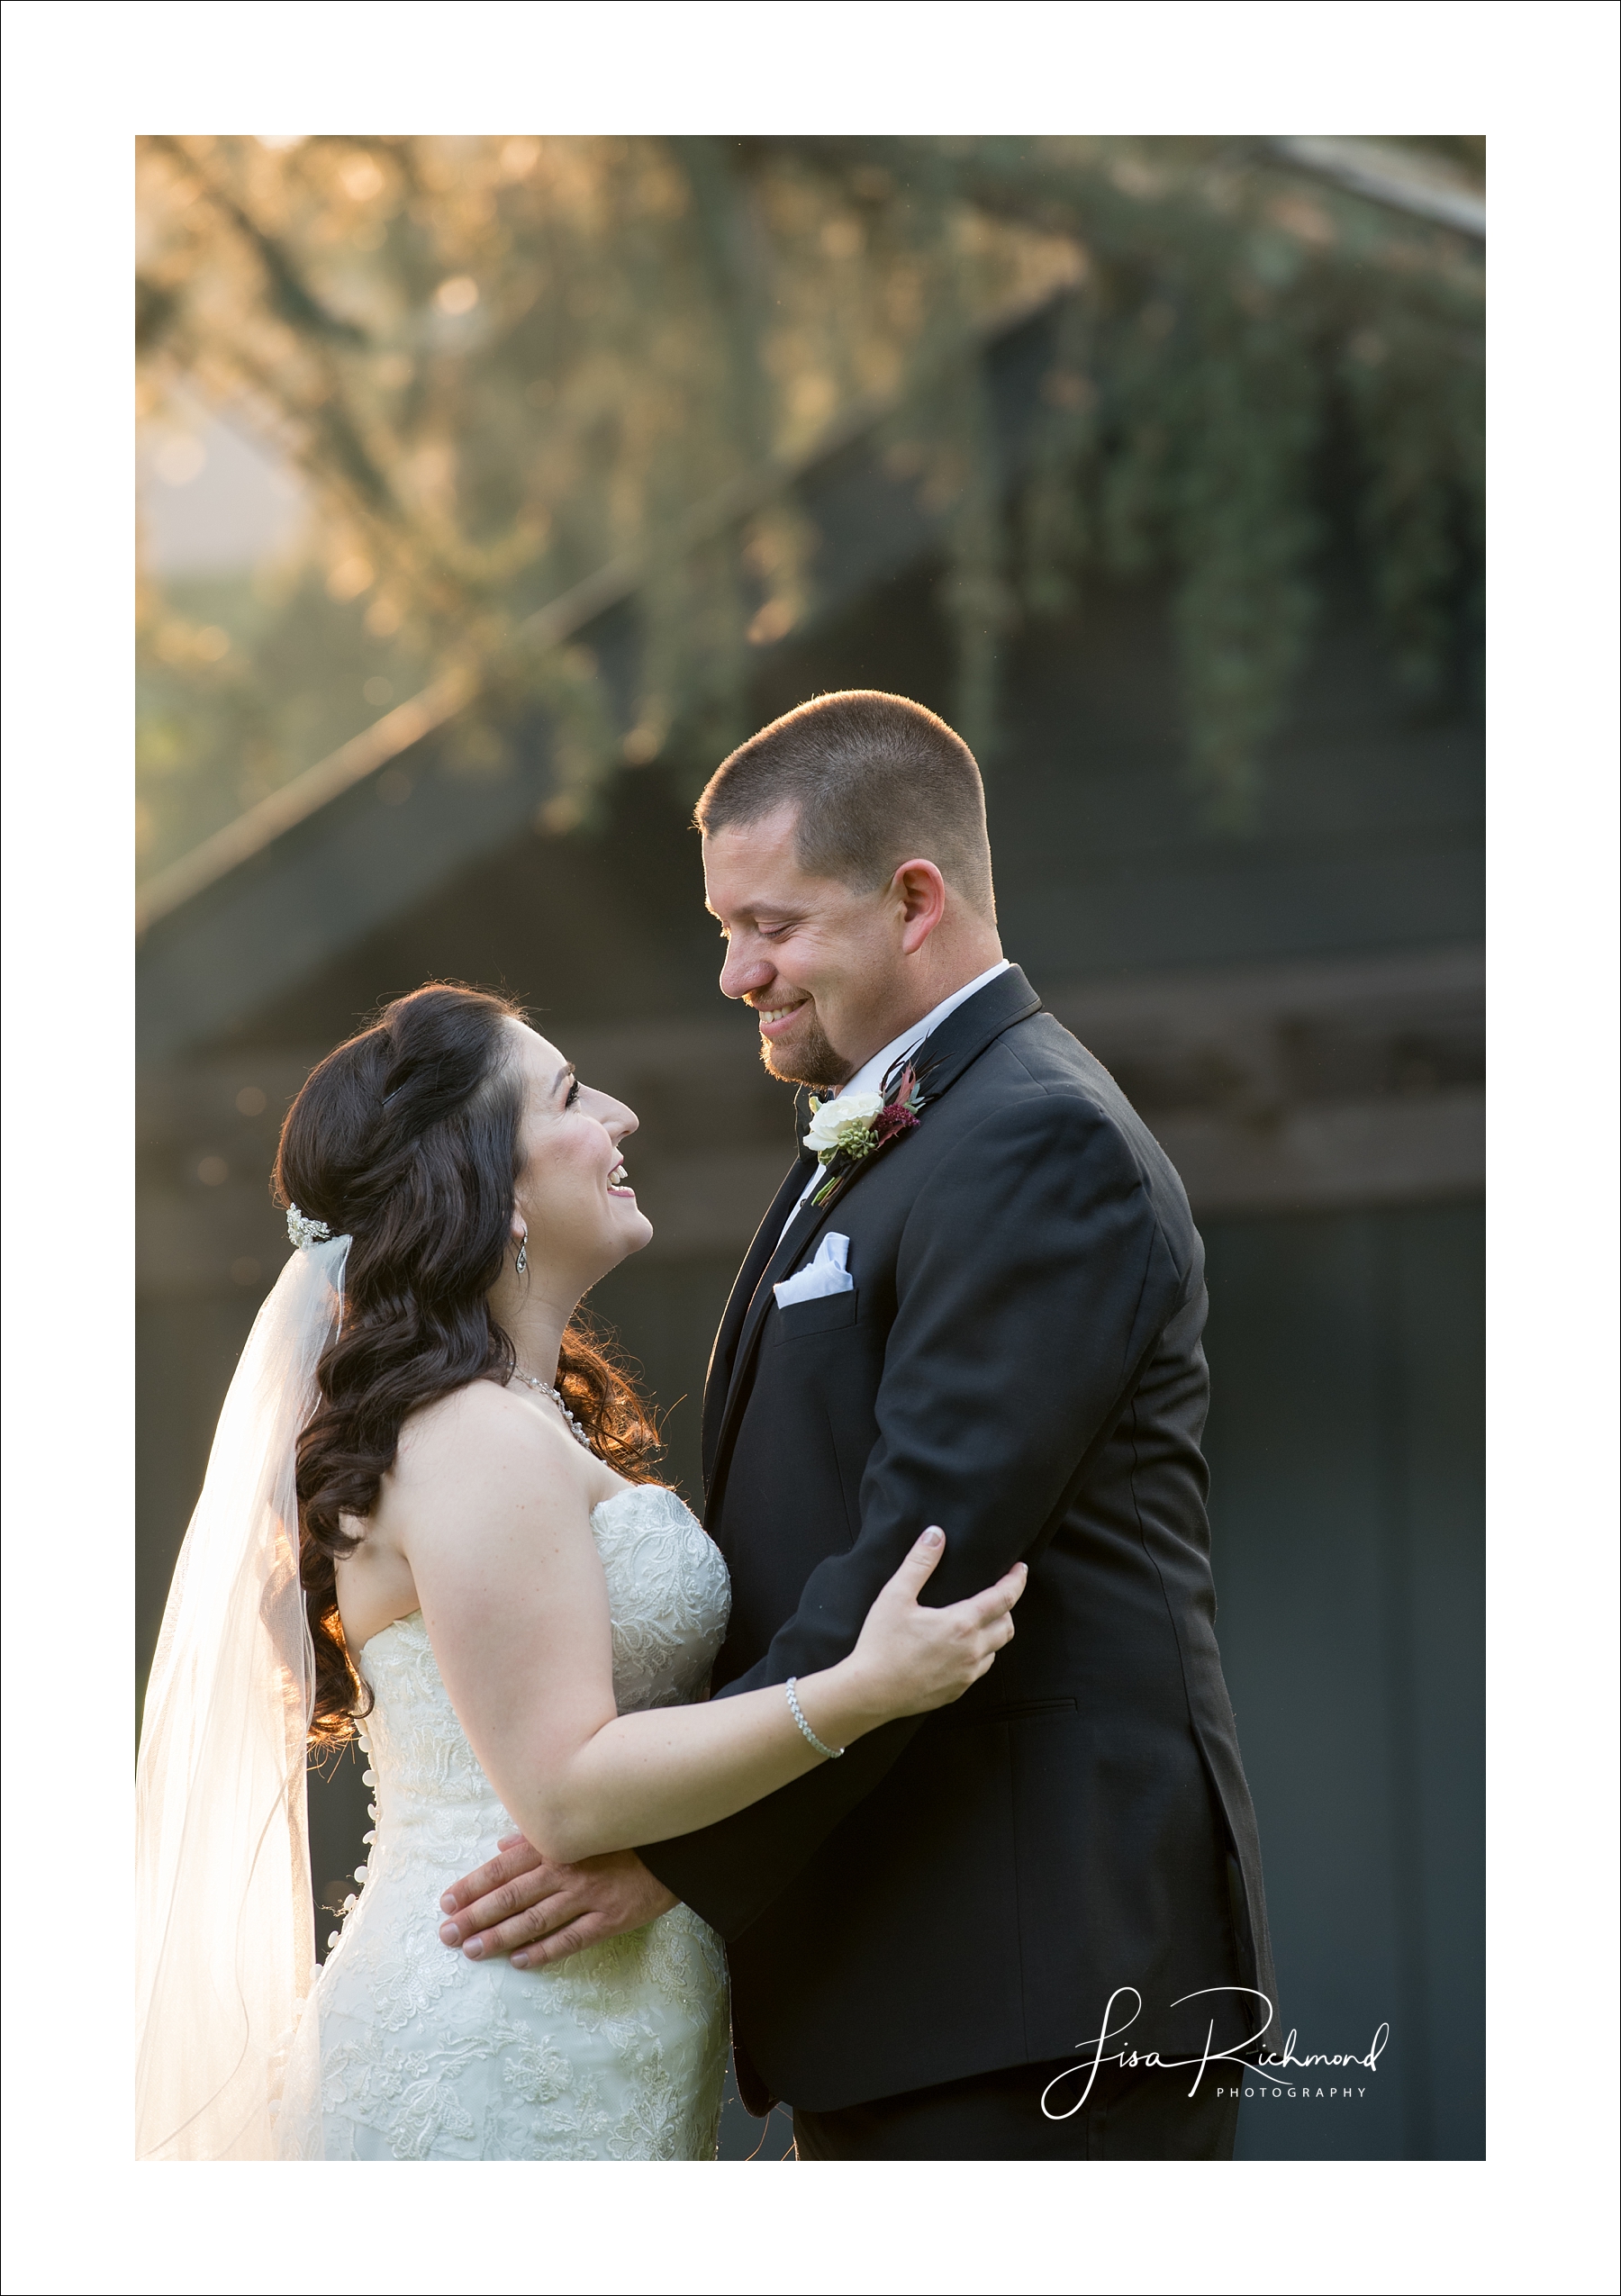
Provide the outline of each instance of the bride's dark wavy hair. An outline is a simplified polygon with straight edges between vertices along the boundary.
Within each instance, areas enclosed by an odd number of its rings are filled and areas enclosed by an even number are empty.
[[[387,1006],[376,1024],[340,1046],[312,1071],[285,1119],[274,1176],[276,1199],[349,1237],[341,1325],[318,1366],[320,1401],[299,1439],[296,1472],[302,1581],[316,1661],[312,1740],[341,1740],[370,1704],[344,1640],[336,1598],[335,1560],[354,1552],[360,1534],[343,1521],[370,1515],[410,1413],[481,1378],[505,1385],[514,1373],[514,1347],[488,1303],[508,1243],[519,1171],[522,1089],[509,1024],[526,1016],[510,999],[454,984],[432,983]],[[604,1334],[577,1314],[564,1335],[557,1384],[601,1456],[629,1480],[651,1480],[658,1446],[655,1421]]]

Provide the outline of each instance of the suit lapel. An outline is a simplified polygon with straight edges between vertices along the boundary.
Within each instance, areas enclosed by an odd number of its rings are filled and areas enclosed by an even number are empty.
[[[726,1448],[738,1416],[748,1367],[773,1298],[773,1286],[797,1264],[829,1219],[881,1155],[860,1166],[836,1202],[820,1208],[801,1204],[775,1249],[768,1252],[750,1288],[745,1283],[762,1241],[792,1200],[788,1188],[803,1189],[803,1159],[789,1177],[756,1238],[728,1306],[705,1389],[704,1468],[706,1495],[713,1492]],[[1012,966],[952,1013],[930,1036],[919,1059],[928,1064],[921,1123],[928,1124],[929,1108],[1001,1034],[1042,1008],[1020,968]],[[726,1371],[723,1404],[712,1410],[711,1393],[719,1389],[722,1347],[739,1300],[744,1302]],[[905,1136],[880,1154],[904,1153]]]
[[[775,1250],[770,1253],[749,1295],[733,1354],[726,1388],[724,1409],[717,1424],[715,1451],[717,1457],[729,1430],[745,1373],[763,1323],[774,1298],[773,1285],[789,1271],[801,1254],[807,1241],[820,1231],[831,1208],[815,1209],[808,1202],[799,1207]],[[803,1185],[802,1171],[797,1176],[801,1189]]]
[[[702,1477],[707,1489],[719,1440],[722,1416],[731,1387],[731,1368],[737,1358],[738,1339],[746,1316],[793,1202],[802,1189],[812,1158],[803,1148],[782,1183],[750,1245],[731,1291],[715,1340],[706,1374],[702,1418]]]

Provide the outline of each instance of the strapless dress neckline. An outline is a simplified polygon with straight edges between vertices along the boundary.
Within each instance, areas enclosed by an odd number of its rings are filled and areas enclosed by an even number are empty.
[[[690,1511],[671,1487],[655,1484],[627,1486],[596,1504],[590,1512],[589,1519],[594,1533],[598,1517],[624,1500],[657,1492],[672,1499],[683,1515],[692,1522]],[[398,1628],[418,1623],[425,1624],[420,1604],[411,1612],[402,1614],[374,1632],[358,1648],[358,1657],[362,1657],[385,1635]]]

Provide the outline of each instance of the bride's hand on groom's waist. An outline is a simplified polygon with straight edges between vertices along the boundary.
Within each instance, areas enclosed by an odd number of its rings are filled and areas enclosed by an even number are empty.
[[[643,1926],[678,1902],[631,1849],[607,1853],[566,1865],[549,1860],[521,1835],[503,1838],[497,1857],[454,1884],[439,1901],[447,1918],[439,1927],[440,1941],[475,1959],[509,1953],[516,1967],[554,1963],[590,1945]]]

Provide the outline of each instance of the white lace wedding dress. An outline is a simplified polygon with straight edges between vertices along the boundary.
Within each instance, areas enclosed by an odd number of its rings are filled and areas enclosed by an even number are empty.
[[[320,2159],[714,2159],[729,2036],[728,1981],[720,1939],[686,1906],[548,1967],[521,1971],[502,1957],[476,1963],[439,1941],[439,1896],[448,1885],[494,1854],[498,1837],[516,1830],[479,1766],[452,1708],[419,1611],[368,1640],[360,1659],[376,1703],[363,1727],[376,1824],[362,1889],[319,1976],[293,2045],[279,2117],[283,2154]],[[702,1698],[729,1615],[729,1583],[720,1553],[673,1491],[646,1485],[614,1495],[591,1516],[611,1601],[614,1692],[621,1713]]]

